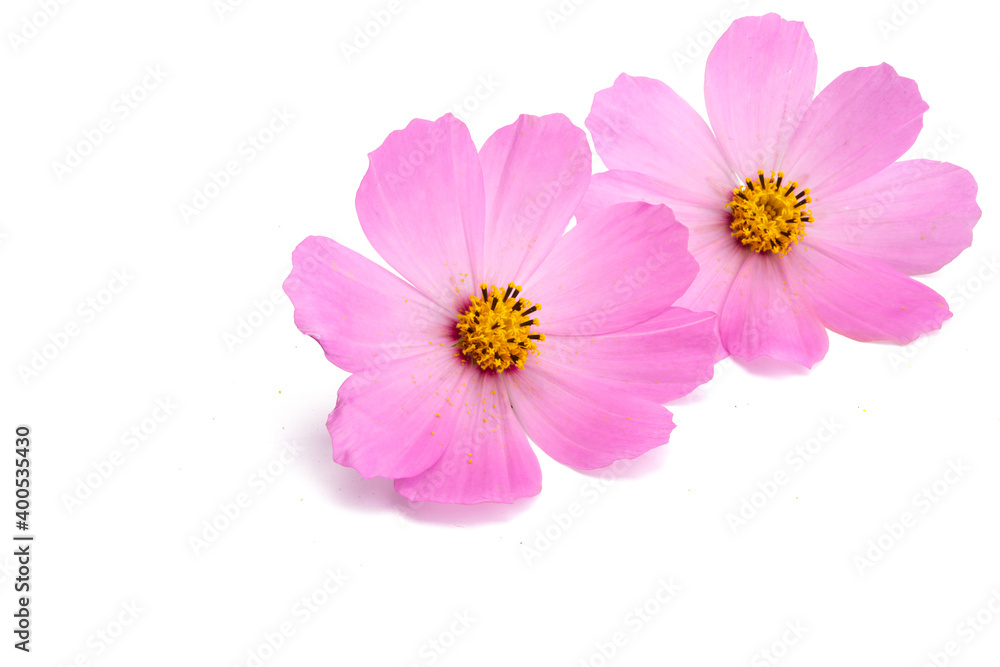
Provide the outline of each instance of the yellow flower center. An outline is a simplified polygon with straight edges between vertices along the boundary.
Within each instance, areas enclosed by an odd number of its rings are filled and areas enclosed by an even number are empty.
[[[518,296],[522,288],[510,282],[505,291],[483,282],[480,287],[483,296],[471,295],[469,308],[459,315],[456,325],[460,335],[457,345],[465,356],[485,370],[501,373],[512,365],[523,369],[528,354],[538,354],[536,341],[545,341],[545,335],[532,333],[530,327],[538,325],[539,321],[528,316],[541,308],[540,304],[533,304],[525,298]]]
[[[733,197],[727,206],[732,214],[731,235],[754,252],[770,252],[783,256],[806,235],[805,224],[814,222],[811,212],[804,207],[812,201],[808,187],[795,194],[799,184],[795,182],[782,186],[784,174],[779,172],[776,179],[773,170],[770,178],[765,178],[763,170],[759,170],[756,183],[750,177],[746,177],[746,185],[733,190]]]

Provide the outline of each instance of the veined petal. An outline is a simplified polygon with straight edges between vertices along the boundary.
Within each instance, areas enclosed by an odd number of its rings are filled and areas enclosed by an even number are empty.
[[[931,273],[943,267],[971,244],[973,228],[982,214],[976,202],[977,183],[969,172],[954,165],[926,160],[909,160],[895,163],[865,181],[817,202],[811,209],[817,221],[809,231],[809,240],[821,242],[824,246],[842,248],[858,255],[876,260],[909,275]]]
[[[733,277],[743,264],[748,250],[732,238],[730,226],[733,217],[720,199],[710,206],[679,198],[687,195],[651,177],[633,172],[615,170],[595,175],[577,214],[579,225],[587,225],[592,217],[604,208],[621,202],[638,201],[669,206],[676,217],[689,231],[688,247],[699,266],[698,274],[686,292],[676,300],[675,305],[695,311],[721,312],[732,283]]]
[[[819,242],[811,242],[807,239],[788,255],[790,262],[789,280],[796,288],[807,292],[818,316],[829,329],[859,341],[885,340],[907,345],[923,333],[936,330],[952,315],[944,298],[931,289],[896,270],[874,260],[863,258],[841,249],[827,248]]]
[[[620,459],[633,459],[652,448],[666,443],[674,426],[670,412],[658,403],[621,391],[619,386],[583,373],[569,373],[542,356],[531,359],[524,369],[504,376],[515,413],[532,440],[553,459],[577,469],[591,469],[604,467]]]
[[[680,222],[690,229],[710,225],[722,225],[728,228],[731,215],[725,208],[731,196],[728,192],[706,197],[704,193],[691,193],[652,176],[624,170],[613,170],[593,175],[586,194],[577,211],[578,224],[585,224],[593,214],[614,204],[638,201],[653,204],[662,204],[668,206]]]
[[[332,363],[350,372],[375,369],[393,359],[426,353],[443,342],[449,346],[454,336],[454,321],[419,291],[366,258],[328,238],[308,236],[293,252],[293,270],[282,286],[294,305],[295,323],[301,331],[317,340]]]
[[[482,275],[485,209],[483,178],[477,151],[465,125],[449,113],[436,121],[414,120],[405,129],[391,133],[382,146],[369,154],[370,166],[357,193],[356,206],[362,228],[375,249],[397,272],[447,310],[452,310],[475,288],[473,276]]]
[[[812,40],[801,22],[786,21],[774,13],[763,16],[738,18],[718,40],[706,62],[705,95],[708,118],[730,166],[740,178],[756,176],[758,169],[778,171],[793,134],[816,93],[817,58]]]
[[[825,356],[829,343],[825,328],[803,292],[803,285],[786,277],[788,257],[780,258],[774,255],[749,252],[734,281],[723,310],[720,325],[723,344],[731,354],[750,359],[763,355],[782,361],[789,361],[810,367]]]
[[[592,134],[596,151],[608,169],[637,172],[669,184],[684,195],[683,199],[709,205],[721,198],[724,204],[736,180],[726,162],[718,143],[705,122],[692,107],[664,83],[652,79],[621,74],[612,87],[596,93],[586,125]]]
[[[699,272],[689,288],[674,304],[694,311],[709,311],[721,314],[735,279],[747,258],[748,250],[732,237],[729,225],[730,216],[725,213],[727,219],[714,224],[693,228],[690,233],[689,249],[699,266]]]
[[[688,230],[676,221],[668,208],[639,203],[629,203],[609,207],[595,214],[586,225],[578,225],[561,237],[552,252],[525,287],[524,295],[543,306],[538,316],[541,322],[537,329],[547,335],[588,335],[618,331],[645,321],[667,309],[692,282],[698,267],[686,249]]]
[[[913,80],[899,76],[891,66],[883,64],[878,66],[858,68],[841,74],[816,97],[797,128],[782,164],[783,171],[811,190],[813,199],[817,203],[874,175],[892,164],[912,146],[922,126],[922,116],[928,107],[921,97],[916,84]]]
[[[420,475],[395,481],[396,491],[412,501],[427,501],[468,504],[484,502],[499,502],[510,503],[519,498],[537,495],[541,488],[541,471],[538,461],[513,413],[505,384],[496,375],[478,374],[469,378],[464,407],[460,409],[454,434],[440,459]]]
[[[486,210],[486,266],[484,280],[490,284],[522,283],[527,280],[564,232],[589,183],[591,172],[591,154],[585,133],[561,113],[540,117],[523,115],[513,124],[500,129],[487,140],[479,153],[485,184]]]
[[[332,438],[334,459],[337,463],[354,468],[365,477],[403,478],[416,476],[434,465],[447,449],[459,420],[469,407],[467,395],[470,380],[479,371],[455,359],[453,347],[444,346],[423,355],[397,359],[382,367],[351,375],[340,388],[335,409],[329,415],[327,426]]]
[[[719,345],[715,315],[711,313],[697,313],[681,308],[670,308],[652,319],[619,332],[592,336],[547,336],[542,353],[549,364],[557,368],[559,374],[585,374],[604,379],[618,386],[618,390],[659,403],[664,403],[687,394],[695,388],[711,379]]]

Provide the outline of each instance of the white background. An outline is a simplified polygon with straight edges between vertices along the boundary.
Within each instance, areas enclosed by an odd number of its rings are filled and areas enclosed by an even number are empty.
[[[1000,614],[971,635],[963,623],[1000,594],[998,331],[997,231],[992,200],[997,171],[997,5],[977,2],[885,2],[655,2],[590,0],[563,17],[552,2],[404,1],[390,23],[348,62],[341,45],[389,2],[247,1],[221,17],[210,0],[68,2],[16,51],[10,40],[40,9],[31,0],[7,0],[0,18],[0,109],[0,303],[3,353],[0,539],[12,545],[14,426],[33,427],[33,653],[12,650],[12,546],[0,549],[4,665],[252,665],[262,646],[266,665],[765,665],[772,646],[784,665],[922,665],[954,639],[958,652],[947,664],[995,666],[1000,650]],[[810,372],[725,361],[712,382],[672,407],[678,427],[669,443],[618,474],[581,474],[540,455],[545,483],[541,496],[506,506],[411,506],[394,493],[391,480],[368,480],[333,463],[324,423],[345,374],[325,360],[318,345],[295,330],[287,298],[267,305],[289,270],[291,249],[308,234],[327,235],[379,262],[355,220],[354,197],[372,149],[414,117],[435,118],[457,106],[478,144],[522,113],[563,112],[582,127],[594,94],[623,72],[663,79],[703,112],[702,76],[711,35],[737,15],[769,12],[804,21],[818,48],[820,88],[844,70],[885,61],[916,81],[930,108],[911,156],[937,157],[969,168],[980,182],[983,213],[972,247],[926,283],[949,297],[956,315],[939,334],[909,347],[857,343],[832,334],[829,355]],[[186,221],[180,211],[230,159],[242,169],[200,214]],[[107,117],[113,131],[62,180],[53,168]],[[295,119],[250,161],[240,145],[267,125],[275,109],[287,109]],[[727,518],[780,470],[788,478],[735,533]],[[913,499],[945,474],[951,462],[969,469],[932,502]],[[54,339],[65,343],[34,377],[19,372]],[[823,436],[819,451],[801,467],[788,452]],[[882,533],[909,511],[916,521],[896,539]],[[159,399],[178,406],[161,424],[150,421]],[[283,626],[293,632],[274,653],[263,642]],[[166,73],[163,81],[140,92],[147,66]],[[670,578],[681,590],[665,605],[654,598]],[[870,568],[857,564],[880,538],[885,548]],[[120,293],[104,292],[117,270],[129,277]],[[322,585],[337,570],[346,583],[329,596]],[[608,660],[599,651],[617,633],[624,642]],[[148,431],[134,449],[122,437],[132,428]],[[144,97],[122,119],[122,94]],[[222,513],[241,497],[249,500],[233,520]],[[299,600],[309,595],[323,602],[306,615]],[[93,476],[118,451],[110,477]],[[97,314],[86,300],[111,298]]]

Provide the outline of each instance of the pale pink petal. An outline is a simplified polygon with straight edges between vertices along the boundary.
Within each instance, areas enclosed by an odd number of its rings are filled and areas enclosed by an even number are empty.
[[[778,171],[795,129],[812,101],[816,88],[817,59],[813,43],[802,22],[786,21],[774,13],[737,19],[719,39],[706,61],[705,96],[708,118],[730,166],[742,180],[747,177],[756,178],[758,169]]]
[[[731,198],[731,193],[724,193],[708,197],[700,193],[694,193],[699,199],[686,199],[693,194],[680,189],[674,185],[644,174],[621,170],[613,170],[593,175],[586,194],[576,212],[579,224],[585,224],[594,213],[614,204],[639,201],[652,204],[661,204],[669,206],[678,220],[690,229],[721,224],[728,227],[732,215],[724,208]]]
[[[828,335],[819,317],[803,294],[803,286],[800,281],[790,281],[786,276],[788,257],[780,258],[775,255],[749,252],[742,267],[736,276],[723,310],[720,325],[723,344],[731,354],[750,359],[763,355],[782,361],[794,362],[809,367],[824,357],[828,348]]]
[[[598,213],[585,225],[577,225],[561,238],[543,264],[524,286],[523,296],[543,306],[536,317],[541,321],[535,330],[548,335],[588,335],[619,331],[644,321],[666,310],[691,283],[697,270],[697,264],[686,250],[688,230],[676,221],[668,208],[639,203],[613,205]]]
[[[585,133],[561,113],[542,117],[523,115],[513,124],[500,129],[487,140],[479,153],[484,176],[486,200],[486,266],[483,278],[489,284],[505,285],[509,282],[525,282],[565,230],[588,185],[591,174],[591,154]]]
[[[483,180],[477,151],[466,127],[450,113],[435,121],[414,120],[404,130],[393,132],[378,149],[369,154],[370,166],[357,193],[356,208],[363,230],[377,252],[401,275],[447,310],[453,310],[475,288],[473,276],[482,275],[485,210]]]
[[[807,239],[788,255],[790,262],[789,281],[795,288],[807,292],[816,312],[827,328],[858,341],[886,340],[906,345],[922,334],[939,329],[951,315],[944,297],[924,285],[896,270],[871,259],[867,259],[846,251],[827,247]]]
[[[494,374],[476,374],[471,377],[455,430],[443,456],[432,466],[418,476],[394,481],[397,492],[412,501],[427,501],[468,504],[488,502],[510,503],[519,498],[537,495],[541,489],[541,470],[537,459],[512,411],[505,383]]]
[[[670,412],[662,405],[621,390],[619,386],[586,374],[569,372],[542,356],[532,357],[524,369],[504,375],[515,413],[532,441],[555,460],[578,469],[591,469],[604,467],[620,459],[632,459],[655,447],[666,443],[674,426]]]
[[[719,145],[706,123],[688,103],[662,82],[652,79],[621,74],[612,87],[596,93],[586,125],[592,134],[596,151],[608,169],[638,172],[667,183],[684,194],[684,199],[710,206],[721,196],[728,202],[736,179],[727,166]]]
[[[719,345],[714,313],[696,313],[680,308],[670,308],[652,319],[619,332],[593,336],[548,336],[541,349],[547,362],[561,374],[585,374],[601,378],[616,385],[618,390],[659,403],[664,403],[684,395],[711,379]]]
[[[926,160],[896,162],[869,179],[815,203],[811,208],[817,222],[810,226],[809,239],[848,250],[859,255],[877,260],[904,273],[912,275],[934,272],[948,263],[971,244],[973,228],[982,214],[976,202],[977,183],[969,172],[954,165]]]
[[[452,347],[443,345],[423,355],[397,359],[384,366],[354,374],[341,385],[335,409],[330,414],[326,425],[332,437],[334,461],[353,468],[366,477],[378,476],[392,478],[414,477],[436,463],[447,449],[459,420],[467,410],[467,394],[470,378],[479,375],[479,369],[459,362]]]
[[[732,237],[730,227],[731,216],[726,212],[725,219],[711,225],[705,225],[691,230],[689,244],[689,249],[699,266],[698,274],[688,290],[676,301],[674,305],[696,311],[709,311],[721,314],[736,276],[743,266],[749,251]]]
[[[899,76],[891,66],[884,64],[878,66],[858,68],[844,73],[831,82],[815,99],[796,130],[782,165],[787,178],[811,189],[813,200],[819,202],[872,176],[892,164],[911,147],[922,127],[922,116],[928,107],[921,97],[916,84],[913,80]]]
[[[376,368],[398,358],[422,354],[444,342],[450,346],[455,336],[454,320],[416,289],[364,257],[328,238],[308,236],[293,252],[293,270],[282,286],[294,305],[294,320],[299,329],[319,342],[330,362],[350,372]]]

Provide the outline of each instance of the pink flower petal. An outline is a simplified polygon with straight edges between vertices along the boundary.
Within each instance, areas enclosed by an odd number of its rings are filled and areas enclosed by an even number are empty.
[[[548,336],[541,349],[546,361],[561,374],[584,374],[604,379],[616,385],[620,391],[661,403],[686,395],[695,388],[711,379],[719,345],[715,316],[711,313],[696,313],[680,308],[670,308],[654,318],[623,331],[590,337],[574,336]]]
[[[887,63],[873,67],[864,67],[845,72],[828,85],[815,99],[796,130],[782,165],[787,177],[812,190],[813,198],[817,203],[874,175],[894,162],[912,146],[922,126],[922,116],[928,107],[921,97],[914,81],[900,76]]]
[[[713,207],[720,197],[724,197],[723,204],[729,200],[736,179],[727,166],[719,145],[706,123],[688,103],[662,82],[652,79],[621,74],[612,87],[596,93],[586,125],[592,134],[596,151],[608,169],[626,170],[648,175],[676,189],[686,200]]]
[[[652,448],[666,443],[674,426],[670,412],[661,405],[623,391],[616,385],[586,374],[568,371],[552,362],[543,355],[531,359],[524,369],[504,375],[515,413],[532,440],[553,459],[578,469],[591,469],[604,467],[620,459],[633,459]]]
[[[691,230],[689,244],[689,249],[699,266],[698,274],[687,291],[675,301],[676,306],[696,311],[709,311],[721,314],[735,279],[747,258],[748,250],[732,237],[729,225],[732,217],[725,212],[725,220],[721,220],[713,225],[704,225]]]
[[[741,179],[756,176],[758,169],[780,171],[779,166],[799,121],[804,115],[815,94],[817,67],[817,59],[813,43],[802,23],[787,21],[772,13],[764,16],[742,18],[735,21],[716,43],[706,62],[705,95],[708,118],[729,164]]]
[[[453,310],[475,287],[470,276],[482,275],[485,205],[482,173],[476,148],[465,125],[449,113],[435,122],[414,119],[404,130],[392,132],[382,145],[369,155],[370,165],[357,194],[356,209],[364,232],[378,253],[401,275],[448,310]]]
[[[295,323],[300,330],[318,341],[331,362],[350,372],[375,369],[393,359],[425,353],[441,341],[451,341],[454,337],[454,320],[413,287],[357,253],[326,237],[308,237],[294,250],[292,271],[283,286],[295,308]]]
[[[537,459],[512,411],[504,382],[494,375],[478,374],[472,376],[452,439],[447,445],[444,455],[429,469],[417,476],[394,481],[397,492],[412,501],[427,501],[469,504],[484,502],[510,503],[519,498],[537,495],[541,489],[541,470]]]
[[[572,124],[563,114],[540,117],[523,115],[513,124],[500,129],[487,140],[479,154],[485,182],[486,204],[486,269],[484,280],[490,284],[504,285],[512,281],[522,284],[530,276],[564,232],[589,183],[591,172],[591,153],[584,131]]]
[[[721,224],[728,227],[732,216],[725,208],[732,195],[728,191],[708,198],[702,193],[691,193],[651,176],[625,170],[613,170],[593,175],[586,194],[576,213],[579,223],[585,223],[588,218],[598,211],[614,204],[639,201],[652,204],[661,204],[669,206],[678,220],[690,229]],[[695,200],[685,198],[693,194],[700,198]]]
[[[365,477],[406,478],[420,474],[436,463],[447,450],[457,424],[467,409],[467,393],[469,380],[479,374],[479,369],[459,362],[452,347],[445,345],[426,354],[394,360],[384,367],[354,374],[344,382],[338,393],[337,403],[327,422],[333,445],[334,460],[342,465],[353,467]]]
[[[769,254],[749,252],[741,269],[736,276],[722,312],[720,327],[723,343],[731,354],[750,359],[765,355],[777,360],[794,362],[810,367],[825,356],[828,348],[828,335],[819,317],[803,294],[803,285],[786,277],[788,257],[782,258]]]
[[[578,225],[561,237],[550,255],[524,287],[523,296],[543,306],[537,316],[541,323],[536,329],[547,335],[590,335],[623,330],[661,313],[689,286],[696,273],[697,265],[686,249],[688,230],[677,222],[668,208],[638,203],[616,205],[600,211],[585,225]]]
[[[873,260],[863,258],[846,251],[827,247],[807,239],[788,255],[790,259],[789,284],[796,289],[806,291],[820,319],[831,330],[859,341],[887,340],[906,345],[921,334],[938,329],[951,315],[944,297],[900,272]]]
[[[926,160],[896,162],[869,179],[816,203],[811,210],[818,221],[809,227],[809,240],[822,242],[823,246],[844,248],[861,256],[871,258],[909,275],[930,273],[940,269],[971,244],[973,228],[982,214],[976,202],[977,185],[970,172],[954,165]]]

